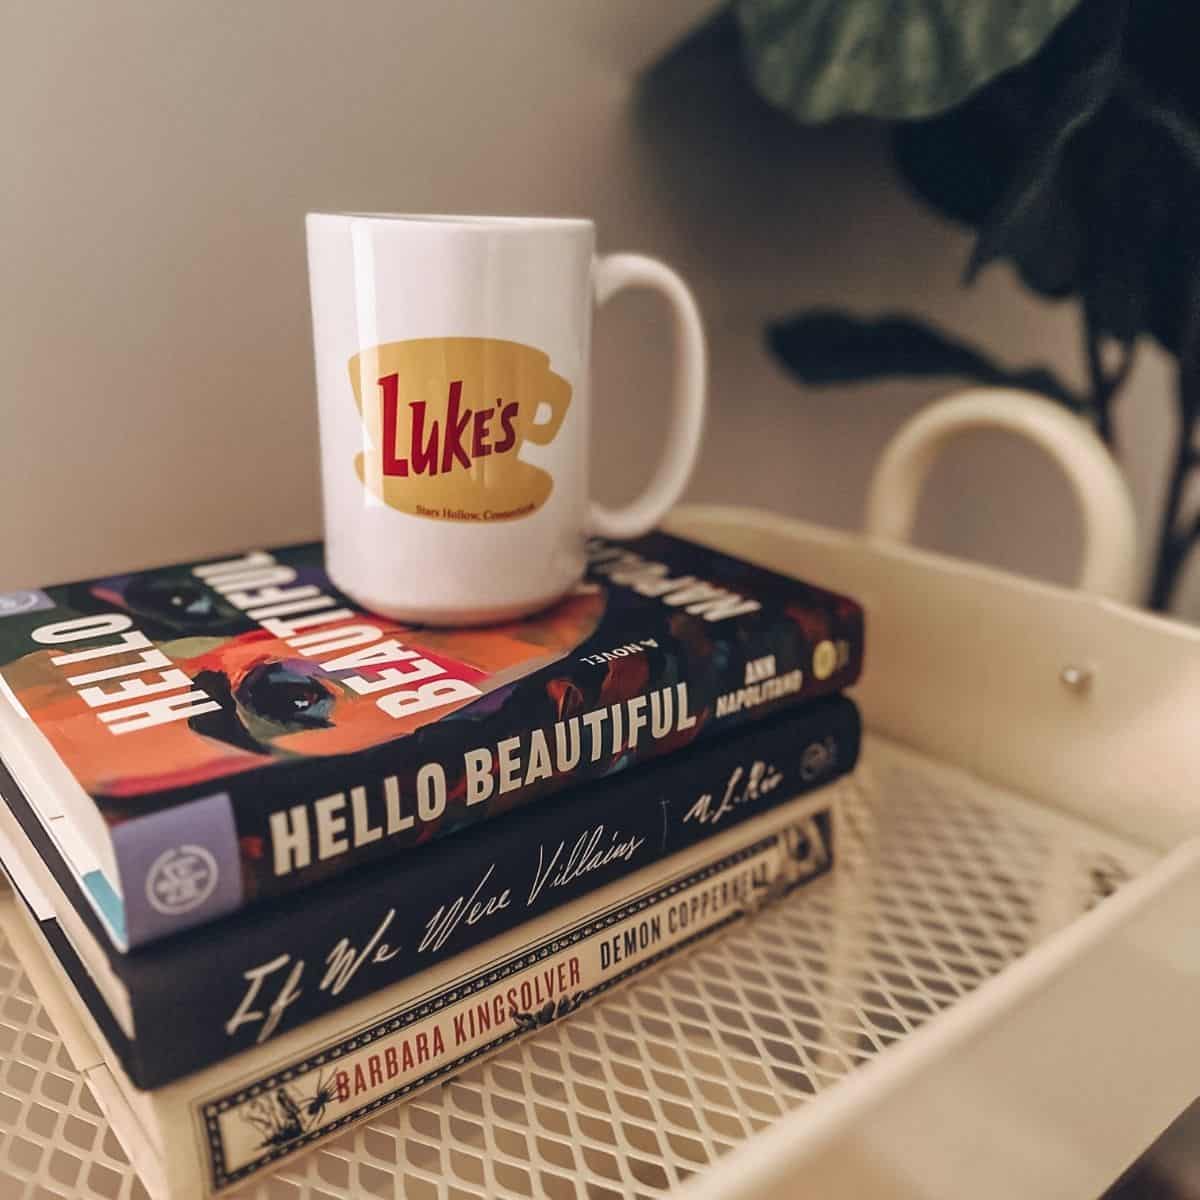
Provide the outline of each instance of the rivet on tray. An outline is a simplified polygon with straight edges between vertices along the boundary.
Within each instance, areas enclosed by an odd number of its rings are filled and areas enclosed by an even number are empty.
[[[1077,694],[1085,694],[1090,688],[1094,674],[1090,668],[1081,666],[1068,664],[1063,667],[1060,673],[1060,679],[1064,686]]]

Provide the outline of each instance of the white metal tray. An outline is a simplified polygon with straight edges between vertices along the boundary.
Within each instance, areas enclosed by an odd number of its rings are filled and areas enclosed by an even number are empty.
[[[858,695],[870,728],[861,773],[843,788],[836,873],[727,935],[417,1099],[384,1112],[240,1195],[286,1200],[372,1196],[401,1198],[692,1196],[1096,1196],[1200,1090],[1200,936],[1200,857],[1188,840],[1200,826],[1193,781],[1200,777],[1200,741],[1191,733],[1200,693],[1200,640],[1191,630],[1103,601],[945,559],[748,511],[691,508],[675,517],[675,527],[744,555],[854,593],[868,605],[869,667]],[[0,1196],[132,1197],[145,1194],[8,943],[0,942]]]

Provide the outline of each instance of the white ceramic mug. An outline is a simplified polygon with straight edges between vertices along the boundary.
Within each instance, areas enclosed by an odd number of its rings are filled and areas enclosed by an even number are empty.
[[[705,343],[697,306],[683,281],[661,262],[637,255],[596,256],[593,222],[579,219],[331,214],[309,214],[307,232],[320,426],[327,568],[335,585],[373,611],[399,619],[436,624],[470,624],[509,619],[545,607],[570,589],[584,574],[586,534],[631,538],[651,528],[683,492],[699,451],[705,403]],[[588,477],[590,335],[593,307],[624,287],[650,287],[663,293],[674,310],[676,371],[666,454],[641,497],[622,509],[606,509],[589,500]]]

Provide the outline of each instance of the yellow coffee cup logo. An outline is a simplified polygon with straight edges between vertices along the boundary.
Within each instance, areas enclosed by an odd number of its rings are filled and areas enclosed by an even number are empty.
[[[568,381],[552,371],[546,353],[516,342],[485,338],[429,338],[387,343],[364,350],[348,361],[356,405],[366,430],[366,449],[355,457],[355,468],[365,487],[388,506],[411,515],[451,521],[478,522],[510,520],[529,515],[543,505],[554,487],[550,473],[518,457],[524,443],[548,445],[556,438],[573,396]]]

